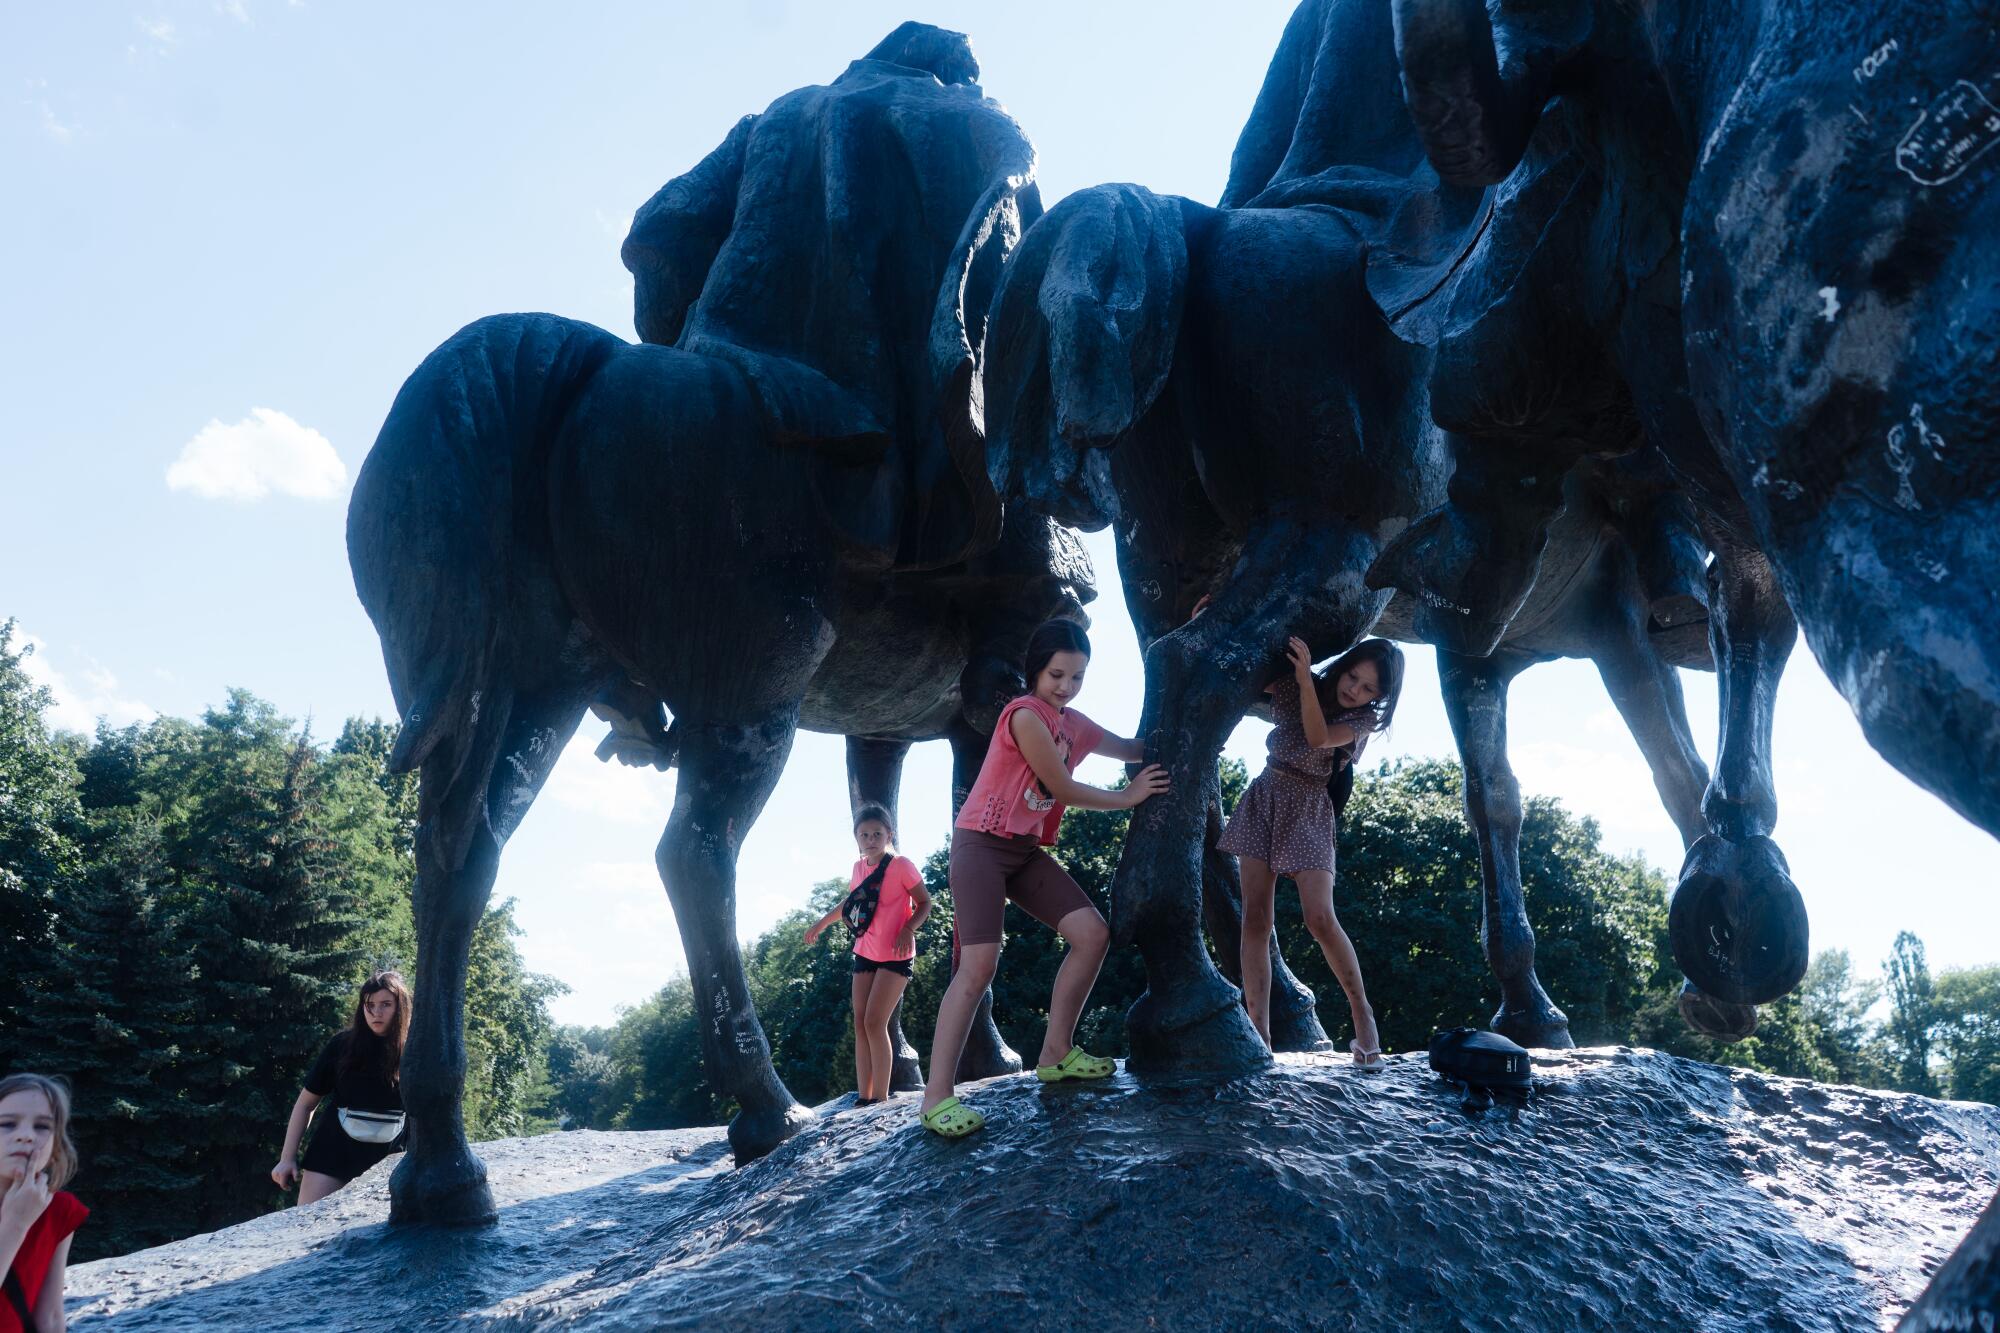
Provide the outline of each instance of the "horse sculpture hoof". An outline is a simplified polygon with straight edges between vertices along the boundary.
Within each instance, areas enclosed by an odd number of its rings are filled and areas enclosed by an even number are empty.
[[[1173,998],[1162,1000],[1149,989],[1128,1011],[1126,1026],[1130,1054],[1127,1068],[1143,1074],[1199,1074],[1228,1077],[1257,1072],[1270,1067],[1271,1055],[1242,1006],[1239,990],[1218,976],[1182,988]]]
[[[796,1103],[778,1110],[765,1112],[742,1111],[728,1123],[728,1139],[737,1166],[745,1165],[766,1155],[818,1118],[811,1109]]]
[[[1334,1044],[1326,1034],[1315,1013],[1310,1007],[1290,1013],[1274,1009],[1272,1016],[1272,1050],[1279,1052],[1313,1052],[1333,1049]]]
[[[1712,834],[1700,838],[1689,851],[1670,909],[1669,934],[1675,959],[1690,983],[1713,998],[1736,1006],[1770,1003],[1790,992],[1802,980],[1809,962],[1807,911],[1777,844],[1762,836],[1734,843]]]
[[[1542,1004],[1527,1009],[1511,1010],[1504,1007],[1495,1013],[1490,1024],[1491,1030],[1526,1048],[1571,1049],[1575,1044],[1569,1029],[1566,1014],[1552,1003],[1545,1000]]]
[[[903,1092],[922,1091],[925,1086],[925,1078],[919,1058],[913,1048],[897,1053],[892,1063],[890,1086],[891,1092]]]
[[[1758,1026],[1757,1010],[1754,1005],[1730,1003],[1703,992],[1691,982],[1685,982],[1678,998],[1678,1006],[1683,1019],[1691,1029],[1713,1039],[1732,1043],[1753,1036]]]
[[[462,1227],[490,1225],[496,1221],[498,1211],[488,1184],[484,1163],[466,1147],[442,1160],[407,1152],[390,1177],[391,1222]]]

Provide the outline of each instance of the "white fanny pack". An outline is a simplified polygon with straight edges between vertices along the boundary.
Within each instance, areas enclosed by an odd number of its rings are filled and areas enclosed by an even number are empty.
[[[350,1138],[358,1142],[376,1145],[391,1144],[402,1134],[405,1123],[405,1112],[391,1112],[356,1110],[338,1107],[338,1121],[341,1128]]]

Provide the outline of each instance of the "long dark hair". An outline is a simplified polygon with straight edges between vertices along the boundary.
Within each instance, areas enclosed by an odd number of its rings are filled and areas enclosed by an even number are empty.
[[[1315,689],[1325,716],[1331,721],[1339,715],[1338,682],[1348,669],[1365,662],[1372,662],[1376,667],[1382,693],[1366,707],[1374,716],[1368,730],[1376,732],[1386,731],[1393,719],[1404,675],[1404,656],[1399,646],[1387,639],[1369,637],[1343,654],[1318,675]],[[1326,785],[1339,820],[1351,795],[1355,781],[1352,760],[1337,764]]]
[[[1065,619],[1051,619],[1038,626],[1029,639],[1024,662],[1027,693],[1033,694],[1040,675],[1058,652],[1078,652],[1088,659],[1091,654],[1090,641],[1083,627],[1074,621]]]
[[[376,1072],[393,1084],[399,1081],[400,1062],[410,1023],[411,993],[401,973],[391,970],[372,973],[360,987],[354,1009],[341,1068],[347,1072]],[[366,1005],[369,997],[384,990],[390,992],[397,1000],[397,1011],[387,1035],[378,1037],[366,1022]]]

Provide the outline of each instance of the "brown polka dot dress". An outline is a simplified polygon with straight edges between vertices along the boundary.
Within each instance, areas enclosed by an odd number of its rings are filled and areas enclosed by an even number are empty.
[[[1351,725],[1357,730],[1354,740],[1343,746],[1315,749],[1308,743],[1300,714],[1300,692],[1296,677],[1288,674],[1273,688],[1271,709],[1275,725],[1268,740],[1267,767],[1250,785],[1217,844],[1223,852],[1264,861],[1280,874],[1335,869],[1336,816],[1327,785],[1338,764],[1357,762],[1375,722],[1370,708],[1346,711],[1328,719],[1328,726]]]

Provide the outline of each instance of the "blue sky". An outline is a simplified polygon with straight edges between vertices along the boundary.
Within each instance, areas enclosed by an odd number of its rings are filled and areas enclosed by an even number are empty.
[[[10,5],[0,12],[0,151],[8,201],[0,216],[0,610],[40,644],[36,668],[59,694],[59,723],[197,713],[240,684],[331,735],[346,715],[392,713],[375,637],[352,592],[342,538],[346,491],[402,379],[434,345],[474,317],[504,310],[555,310],[632,337],[629,282],[616,253],[633,209],[712,148],[737,118],[798,85],[827,81],[908,16],[970,32],[989,93],[1008,106],[1038,145],[1046,200],[1099,181],[1130,180],[1212,202],[1290,5],[1177,3],[843,4],[393,4],[351,0],[181,0],[149,4]],[[1993,961],[2000,847],[1880,762],[1802,644],[1780,695],[1776,744],[1783,844],[1813,913],[1815,947],[1847,947],[1871,971],[1902,927],[1922,935],[1936,967]],[[518,898],[525,957],[575,988],[554,1007],[564,1021],[605,1022],[684,966],[650,854],[671,802],[672,777],[599,766],[589,721],[508,851],[497,893]],[[1514,761],[1525,785],[1599,819],[1609,845],[1677,869],[1681,848],[1591,666],[1567,661],[1530,671],[1514,687]],[[740,864],[741,931],[751,937],[850,862],[839,740],[805,735]],[[1116,730],[1134,726],[1140,697],[1137,647],[1119,601],[1108,540],[1089,539],[1106,592],[1096,607],[1098,653],[1081,706]],[[948,755],[936,744],[911,756],[903,805],[905,850],[925,854],[947,833]],[[1429,651],[1419,648],[1396,731],[1370,757],[1452,752]],[[1686,676],[1698,742],[1713,751],[1713,677]],[[1246,723],[1229,751],[1256,762],[1263,728]]]

